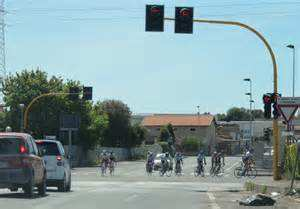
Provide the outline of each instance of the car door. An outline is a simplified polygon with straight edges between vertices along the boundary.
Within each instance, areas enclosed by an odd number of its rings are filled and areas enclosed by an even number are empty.
[[[42,181],[44,177],[44,173],[45,167],[44,160],[39,156],[39,152],[37,146],[33,137],[30,137],[33,147],[33,153],[35,156],[35,158],[37,166],[38,178],[38,182],[42,182]]]
[[[69,177],[71,174],[70,164],[68,158],[66,157],[64,149],[61,143],[59,142],[58,141],[58,145],[62,158],[64,167],[67,178],[69,178]]]

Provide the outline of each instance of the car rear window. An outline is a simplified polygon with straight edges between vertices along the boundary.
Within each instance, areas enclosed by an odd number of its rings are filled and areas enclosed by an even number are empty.
[[[56,143],[48,142],[38,142],[36,143],[40,152],[44,155],[53,155],[57,156],[60,155],[59,148],[58,150],[58,145]]]
[[[23,143],[21,139],[19,138],[0,138],[0,155],[15,154],[21,153],[20,152],[20,147]]]

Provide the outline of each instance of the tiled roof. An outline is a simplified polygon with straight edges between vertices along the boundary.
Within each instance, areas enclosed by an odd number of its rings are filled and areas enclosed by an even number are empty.
[[[162,126],[166,125],[170,123],[174,126],[210,126],[211,124],[214,120],[214,116],[210,115],[190,115],[170,114],[158,114],[160,115],[155,115],[147,116],[143,119],[142,124],[142,126]]]

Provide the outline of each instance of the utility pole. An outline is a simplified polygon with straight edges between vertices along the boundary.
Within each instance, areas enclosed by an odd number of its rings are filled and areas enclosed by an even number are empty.
[[[253,99],[252,84],[252,80],[249,78],[245,78],[244,81],[249,82],[250,86],[250,92],[245,94],[249,96],[250,112],[249,114],[250,116],[249,124],[250,128],[250,141],[252,144],[253,140],[253,120],[252,107]]]
[[[5,6],[5,2],[4,0],[0,0],[0,89],[1,87],[0,96],[0,103],[3,103],[3,93],[2,95],[3,82],[6,77],[6,63],[5,44]]]
[[[296,55],[295,50],[295,46],[291,44],[289,45],[287,45],[287,47],[293,50],[293,85],[292,92],[292,96],[295,97],[295,66],[296,68],[295,63],[295,58],[296,60],[295,53]]]

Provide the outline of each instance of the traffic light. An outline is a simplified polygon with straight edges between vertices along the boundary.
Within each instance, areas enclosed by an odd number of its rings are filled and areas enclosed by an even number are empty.
[[[270,119],[271,117],[271,109],[272,111],[271,104],[272,104],[271,100],[271,96],[270,94],[267,94],[263,95],[264,111],[264,116],[266,119]]]
[[[278,119],[281,115],[278,109],[277,102],[273,103],[273,115],[274,119]]]
[[[82,99],[85,100],[92,100],[92,95],[93,87],[83,87],[83,95]]]
[[[192,34],[193,32],[193,7],[176,7],[175,10],[175,33],[183,33]]]
[[[164,6],[162,5],[146,5],[146,31],[157,32],[163,32],[164,30]]]
[[[71,87],[69,89],[69,99],[73,101],[77,101],[79,98],[79,93],[80,91],[79,87],[75,86]]]

